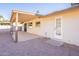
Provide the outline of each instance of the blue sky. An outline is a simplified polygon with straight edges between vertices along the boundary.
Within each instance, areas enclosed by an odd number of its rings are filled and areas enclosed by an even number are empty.
[[[1,15],[6,19],[10,19],[11,14],[12,10],[21,10],[29,12],[34,12],[35,13],[38,9],[39,11],[39,13],[44,15],[55,11],[61,10],[67,8],[71,7],[70,6],[70,4],[68,3],[15,3],[17,4],[13,3],[9,3],[3,4],[4,3],[0,4],[0,15]]]

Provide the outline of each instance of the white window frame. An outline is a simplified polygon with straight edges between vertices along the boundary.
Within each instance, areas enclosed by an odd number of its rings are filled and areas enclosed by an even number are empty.
[[[58,36],[62,35],[62,16],[57,16],[59,17],[55,17],[55,25],[56,35],[60,35]],[[58,28],[57,24],[58,26],[57,22],[57,19],[60,19],[60,23],[61,22]],[[60,33],[60,34],[57,32],[58,30]]]

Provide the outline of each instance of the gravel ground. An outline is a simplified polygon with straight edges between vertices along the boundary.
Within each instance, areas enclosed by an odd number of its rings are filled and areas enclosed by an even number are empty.
[[[59,47],[53,46],[49,44],[46,43],[46,42],[39,38],[31,40],[24,41],[22,42],[14,43],[14,41],[12,39],[11,35],[9,31],[5,31],[1,30],[3,31],[0,30],[0,55],[3,56],[78,56],[79,54],[79,50],[77,46],[75,50],[75,48],[72,47],[74,46],[69,46],[68,44],[64,44],[64,45]]]

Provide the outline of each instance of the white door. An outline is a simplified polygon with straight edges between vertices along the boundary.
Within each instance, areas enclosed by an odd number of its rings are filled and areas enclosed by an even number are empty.
[[[62,18],[60,17],[56,17],[55,22],[55,29],[54,38],[58,39],[62,39]]]

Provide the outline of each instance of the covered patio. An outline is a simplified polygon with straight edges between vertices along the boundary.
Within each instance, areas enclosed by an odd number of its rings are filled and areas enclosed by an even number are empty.
[[[33,20],[34,19],[39,17],[41,17],[33,13],[21,11],[15,10],[13,10],[12,13],[10,21],[11,23],[11,31],[13,39],[15,42],[27,40],[37,38],[40,36],[31,34],[30,33],[31,37],[29,37],[29,33],[27,36],[27,21]],[[26,40],[26,35],[28,38]]]
[[[30,33],[22,31],[18,31],[18,41],[20,42],[30,40],[35,39],[39,39],[40,37],[40,39],[45,37],[41,37],[41,36]]]

